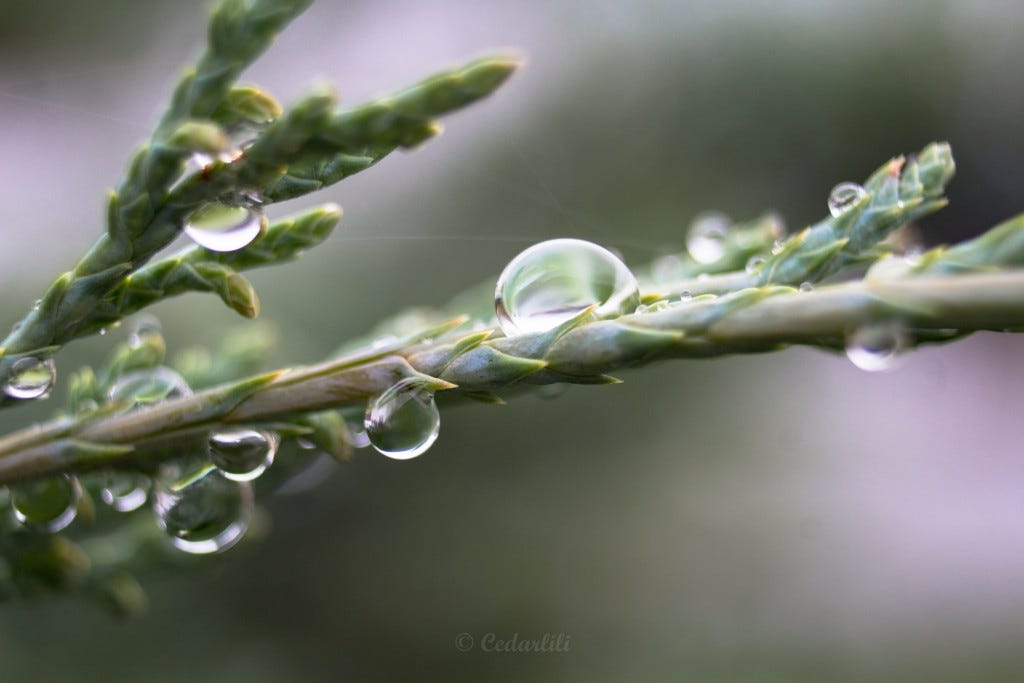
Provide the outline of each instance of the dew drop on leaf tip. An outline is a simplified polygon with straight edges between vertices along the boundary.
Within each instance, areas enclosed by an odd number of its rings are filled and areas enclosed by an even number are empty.
[[[895,369],[903,359],[909,343],[909,337],[906,327],[898,321],[887,321],[876,323],[868,323],[857,328],[847,337],[846,354],[849,360],[859,369],[870,372],[881,372]]]
[[[365,432],[369,442],[378,452],[393,459],[406,460],[419,456],[431,447],[438,437],[440,425],[440,415],[432,392],[422,385],[421,381],[415,378],[406,378],[391,386],[369,404],[364,419]]]

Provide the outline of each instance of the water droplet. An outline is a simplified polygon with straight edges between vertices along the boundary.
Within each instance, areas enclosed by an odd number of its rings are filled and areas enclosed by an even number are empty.
[[[214,433],[210,437],[208,445],[210,460],[226,478],[241,482],[255,480],[272,464],[278,448],[279,442],[277,435],[263,430],[243,429],[233,429]]]
[[[499,325],[506,335],[550,331],[590,306],[596,306],[596,316],[603,318],[632,313],[639,303],[639,289],[637,280],[625,264],[603,247],[579,239],[556,239],[533,245],[516,256],[506,267],[498,280],[495,296],[495,308]]]
[[[683,261],[675,254],[667,254],[656,259],[651,266],[651,275],[654,281],[658,283],[669,282],[679,279],[683,276]]]
[[[127,342],[131,349],[139,349],[145,344],[148,337],[156,336],[157,337],[161,336],[162,328],[159,319],[151,315],[144,315],[137,320],[132,327]]]
[[[17,360],[11,365],[7,379],[3,382],[3,390],[9,397],[22,400],[42,398],[48,395],[56,380],[56,367],[52,358],[41,359],[31,356],[25,356]]]
[[[252,487],[248,483],[231,481],[212,465],[170,463],[163,466],[154,484],[153,507],[159,526],[170,536],[173,543],[179,549],[192,554],[205,554],[223,551],[237,543],[248,529],[254,508]]]
[[[766,259],[763,255],[754,255],[749,258],[745,266],[745,271],[749,274],[753,274],[759,270],[761,266],[765,263]]]
[[[298,437],[296,440],[296,444],[300,449],[305,450],[316,450],[317,446],[314,442],[302,437]]]
[[[814,285],[810,282],[802,282],[799,287],[799,292],[805,293],[813,291]]]
[[[860,185],[852,182],[844,182],[835,186],[830,193],[828,200],[828,207],[830,212],[833,217],[838,217],[856,205],[867,195],[867,191]]]
[[[81,486],[77,478],[66,474],[27,482],[10,487],[10,505],[17,521],[28,528],[47,533],[54,533],[67,527],[76,517],[78,504],[82,494]]]
[[[687,235],[686,244],[690,256],[696,261],[703,264],[708,264],[716,262],[723,256],[725,249],[725,242],[731,221],[726,215],[716,212],[709,212],[698,215],[693,222]]]
[[[774,241],[771,250],[771,255],[777,255],[781,253],[785,247],[787,240],[779,239]]]
[[[372,446],[383,455],[400,460],[411,459],[425,452],[435,441],[439,433],[440,417],[432,392],[423,387],[419,379],[407,377],[392,386],[369,404],[364,421],[366,433]]]
[[[151,369],[130,372],[118,378],[108,390],[108,398],[111,402],[126,403],[136,406],[146,405],[184,396],[190,396],[192,392],[186,381],[178,373],[164,366],[159,366]]]
[[[105,336],[107,333],[107,329],[105,328],[101,328],[98,330],[98,334],[101,336]]]
[[[884,322],[867,324],[856,329],[848,338],[846,348],[847,357],[856,367],[869,372],[887,371],[896,367],[909,342],[908,334],[904,325],[897,321],[888,321]]]
[[[568,385],[565,383],[554,383],[552,384],[542,385],[538,387],[536,393],[538,397],[547,400],[552,400],[558,398],[566,393]]]
[[[232,205],[217,202],[206,205],[190,215],[183,229],[186,235],[199,245],[209,250],[219,252],[232,252],[243,248],[257,238],[262,229],[263,215],[262,210],[254,203],[248,202]]]
[[[689,290],[683,291],[680,295],[679,302],[688,302],[693,299],[693,295]]]
[[[150,484],[150,480],[142,474],[123,472],[110,472],[103,475],[100,495],[103,502],[118,512],[129,512],[138,509],[147,501]]]
[[[41,307],[42,301],[41,299],[38,299],[33,302],[32,307],[32,311],[39,311]]]

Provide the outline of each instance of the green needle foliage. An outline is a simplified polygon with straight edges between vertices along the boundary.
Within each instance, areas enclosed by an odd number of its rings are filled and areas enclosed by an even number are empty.
[[[53,420],[0,437],[0,502],[18,514],[0,517],[0,594],[14,596],[70,591],[89,595],[118,613],[136,613],[145,607],[145,596],[131,572],[186,562],[147,514],[117,514],[95,499],[115,499],[137,482],[162,481],[169,466],[186,466],[181,453],[206,453],[212,434],[257,433],[257,442],[281,452],[256,489],[272,490],[308,464],[310,448],[344,461],[363,443],[350,421],[395,387],[410,386],[444,405],[460,402],[498,403],[547,383],[604,384],[620,381],[612,373],[656,361],[772,351],[796,344],[841,351],[858,331],[891,324],[906,347],[954,340],[974,331],[1024,329],[1024,215],[1013,219],[968,242],[915,256],[898,253],[888,238],[900,227],[942,208],[955,165],[949,145],[937,143],[883,165],[826,218],[786,239],[780,218],[768,214],[725,231],[710,262],[683,252],[638,269],[640,307],[600,317],[594,305],[541,332],[506,335],[494,321],[494,282],[474,287],[444,307],[400,313],[319,364],[267,372],[262,365],[275,339],[269,327],[227,337],[218,349],[189,348],[169,362],[159,326],[145,322],[96,369],[82,368],[68,376],[66,409]],[[511,58],[485,58],[437,75],[398,93],[346,110],[338,110],[331,91],[314,91],[286,110],[260,89],[234,83],[241,73],[308,4],[305,0],[226,0],[213,12],[206,51],[181,79],[151,139],[139,149],[110,199],[106,230],[70,272],[60,275],[0,345],[0,379],[8,388],[29,361],[45,381],[48,361],[68,342],[103,331],[157,302],[187,292],[213,292],[244,318],[259,314],[258,297],[243,271],[290,262],[327,239],[341,217],[341,208],[331,204],[273,222],[261,216],[264,206],[315,191],[370,167],[398,148],[415,147],[439,133],[437,118],[493,93],[518,66]],[[214,203],[237,204],[240,197],[257,198],[258,234],[235,251],[213,251],[199,244],[166,257],[160,255],[197,211]],[[157,503],[205,479],[209,465],[176,478]],[[69,499],[72,526],[54,521]],[[417,424],[431,425],[430,410],[414,416]],[[0,408],[21,403],[8,391]],[[159,517],[169,533],[176,517]],[[554,260],[551,270],[571,267]]]

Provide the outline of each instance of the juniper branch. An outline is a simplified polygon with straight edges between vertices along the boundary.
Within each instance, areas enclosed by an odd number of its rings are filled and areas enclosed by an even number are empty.
[[[494,57],[479,59],[462,68],[438,74],[416,86],[347,111],[334,113],[335,95],[329,90],[314,91],[283,113],[272,97],[253,87],[232,85],[242,70],[267,48],[277,33],[309,4],[311,0],[226,0],[213,12],[207,48],[194,69],[184,75],[150,141],[137,152],[118,188],[109,197],[107,230],[73,269],[56,280],[36,305],[0,344],[0,377],[7,377],[18,357],[51,353],[67,342],[94,332],[162,298],[186,291],[213,291],[243,316],[252,317],[259,311],[255,292],[238,269],[289,261],[298,251],[287,244],[305,239],[303,219],[271,227],[272,236],[234,259],[192,251],[184,260],[174,258],[146,267],[146,263],[177,237],[189,215],[206,204],[249,192],[270,202],[297,197],[343,179],[376,163],[395,148],[416,146],[441,130],[435,119],[485,97],[501,85],[517,67],[515,60]],[[247,149],[228,153],[231,131],[246,122],[262,124],[274,119]],[[181,179],[185,161],[198,151],[216,159],[203,171]],[[1,397],[0,409],[12,403]]]
[[[465,331],[463,317],[381,348],[372,348],[317,365],[265,374],[211,388],[195,395],[135,411],[67,419],[0,439],[0,484],[62,471],[83,471],[114,466],[138,466],[159,455],[161,444],[187,440],[222,425],[285,421],[298,414],[333,408],[358,407],[401,379],[415,376],[443,399],[464,398],[495,402],[503,394],[529,386],[561,382],[584,384],[615,382],[608,373],[669,358],[695,358],[774,351],[796,343],[831,350],[842,346],[848,333],[862,324],[897,319],[917,333],[914,344],[947,341],[962,333],[1024,327],[1024,272],[1014,270],[943,274],[948,264],[985,263],[984,271],[1019,263],[1024,257],[1024,219],[1023,215],[974,240],[930,256],[930,266],[918,274],[825,285],[807,293],[785,285],[763,285],[719,296],[703,296],[687,302],[607,320],[595,320],[588,310],[553,331],[504,338],[497,329]]]

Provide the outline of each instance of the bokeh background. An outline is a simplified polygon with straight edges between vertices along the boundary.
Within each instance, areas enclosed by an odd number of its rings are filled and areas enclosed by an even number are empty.
[[[664,364],[629,373],[623,386],[572,389],[553,401],[527,396],[504,407],[472,406],[447,411],[436,447],[416,461],[394,462],[366,451],[304,495],[263,499],[273,523],[267,538],[193,569],[144,575],[153,609],[140,620],[120,622],[75,599],[0,607],[0,678],[6,681],[674,680],[719,681],[1022,680],[1024,669],[1024,459],[1020,444],[1024,340],[983,333],[948,347],[921,350],[894,374],[865,375],[841,358],[799,348],[761,357]],[[403,306],[443,303],[466,286],[494,276],[518,250],[544,237],[578,236],[618,248],[634,264],[682,244],[687,224],[700,210],[720,209],[740,220],[776,208],[794,229],[822,217],[828,191],[837,181],[861,179],[889,157],[941,138],[952,142],[959,169],[948,208],[919,226],[928,245],[969,237],[1024,208],[1022,5],[995,1],[718,2],[324,0],[299,19],[247,76],[288,102],[320,78],[337,83],[349,104],[498,47],[526,56],[529,66],[496,97],[447,121],[446,136],[297,204],[338,200],[347,212],[332,240],[295,266],[254,274],[265,315],[282,329],[277,363],[311,362]],[[195,1],[0,0],[0,316],[11,324],[56,273],[69,267],[102,229],[103,195],[155,118],[176,75],[200,45],[207,6]],[[158,307],[171,348],[216,340],[240,321],[211,297],[193,296]],[[526,639],[566,633],[569,652],[529,655],[458,651],[460,634]],[[102,357],[110,338],[77,343],[59,359],[62,371]],[[5,430],[54,407],[3,414]]]

